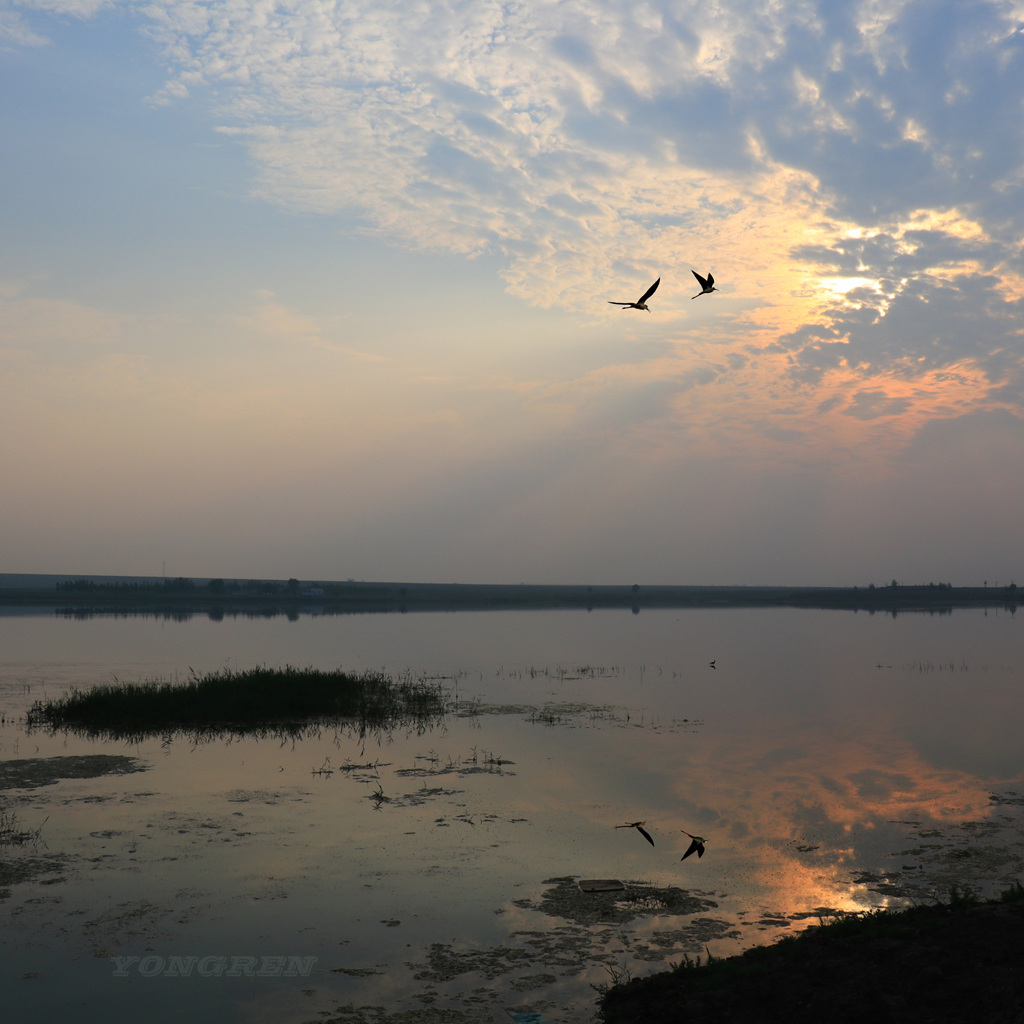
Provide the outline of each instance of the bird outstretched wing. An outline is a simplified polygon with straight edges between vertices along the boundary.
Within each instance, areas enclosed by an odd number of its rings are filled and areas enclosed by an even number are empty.
[[[684,830],[679,830],[684,834],[691,838],[691,844],[680,860],[684,860],[696,852],[699,858],[703,856],[706,841],[704,837],[696,836]]]
[[[660,276],[641,297],[638,301],[640,303],[644,303],[657,289],[660,283]]]
[[[696,851],[698,858],[702,857],[704,850],[704,845],[696,840],[693,840],[681,859],[682,860],[686,859]]]
[[[637,821],[614,826],[616,828],[636,828],[639,832],[652,846],[655,845],[653,839],[643,827],[645,823],[644,821]]]

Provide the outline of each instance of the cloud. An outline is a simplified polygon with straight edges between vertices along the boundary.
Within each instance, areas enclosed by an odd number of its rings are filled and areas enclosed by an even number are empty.
[[[607,241],[606,228],[625,229],[636,252],[637,228],[658,222],[676,194],[694,212],[722,201],[702,175],[745,177],[786,167],[818,182],[817,201],[831,216],[867,225],[900,218],[916,208],[961,206],[989,224],[1020,225],[1019,181],[1024,155],[1020,102],[1024,47],[1012,4],[908,2],[881,7],[878,3],[765,5],[737,0],[710,7],[695,1],[630,5],[569,0],[535,9],[486,1],[472,5],[291,2],[283,7],[232,2],[201,8],[184,0],[157,0],[140,11],[172,64],[168,96],[214,88],[225,128],[247,142],[261,170],[261,190],[266,197],[324,211],[358,210],[377,227],[424,246],[442,245],[463,253],[526,243],[552,250],[582,244],[572,231],[586,216],[542,217],[554,196],[572,196],[595,220],[584,225],[590,237]],[[101,0],[38,0],[32,7],[85,17],[108,5]]]
[[[795,27],[787,34],[785,52],[767,69],[773,88],[790,88],[795,105],[759,122],[766,146],[776,159],[812,173],[832,197],[832,215],[865,224],[899,218],[916,208],[959,206],[977,210],[986,221],[1011,215],[1019,226],[1021,214],[986,189],[1021,168],[1020,85],[1024,71],[1024,45],[1013,5],[1001,3],[964,4],[943,2],[894,5],[883,31],[868,31],[862,19],[870,4],[833,9],[826,32],[818,34]],[[1015,124],[1000,143],[1000,125]]]
[[[599,9],[570,2],[532,11],[487,3],[453,10],[439,2],[411,8],[364,4],[362,9],[299,2],[270,14],[226,6],[207,9],[199,19],[193,6],[164,1],[149,8],[155,33],[177,66],[164,98],[216,88],[224,131],[247,144],[259,168],[258,192],[267,199],[324,212],[356,214],[373,230],[426,249],[443,248],[468,255],[492,249],[507,254],[509,285],[538,304],[588,300],[597,280],[618,260],[644,269],[677,258],[694,242],[683,237],[713,214],[738,209],[736,192],[706,175],[749,173],[757,163],[748,139],[741,99],[716,73],[701,73],[708,60],[682,11]],[[552,281],[551,264],[559,266],[558,284]]]
[[[624,390],[602,396],[613,419],[664,422],[682,413],[719,438],[739,433],[713,406],[726,407],[778,442],[833,444],[858,425],[889,421],[892,435],[909,439],[926,419],[1024,400],[1020,329],[1023,291],[1024,45],[1019,6],[1006,0],[963,4],[947,0],[854,3],[663,0],[642,4],[564,0],[556,4],[322,2],[192,4],[191,0],[155,0],[147,5],[41,1],[21,5],[38,29],[46,11],[87,18],[108,7],[132,13],[168,64],[168,80],[154,102],[209,104],[223,136],[247,148],[254,168],[254,192],[267,202],[342,219],[352,234],[371,234],[415,250],[494,258],[510,291],[530,304],[608,318],[607,299],[640,292],[658,274],[664,276],[653,318],[676,357],[652,356],[639,373],[626,374],[617,361],[601,368]],[[722,290],[711,300],[690,304],[689,269],[713,270]],[[312,343],[325,341],[297,310],[276,312]],[[575,381],[582,395],[595,381],[584,369]]]
[[[86,19],[93,17],[102,10],[116,7],[119,0],[13,0],[13,6],[41,12],[48,14]]]
[[[292,3],[274,9],[229,3],[201,10],[177,0],[161,0],[147,8],[151,31],[173,62],[165,98],[206,91],[215,98],[224,133],[246,144],[256,164],[258,194],[273,202],[357,218],[361,228],[424,250],[502,254],[509,289],[535,305],[592,308],[612,281],[635,286],[655,272],[715,264],[726,296],[741,286],[750,305],[746,326],[762,332],[761,344],[793,345],[798,333],[816,327],[821,336],[791,349],[789,372],[795,384],[819,382],[832,372],[914,374],[977,358],[989,374],[1009,340],[1019,307],[1005,295],[1009,275],[1020,274],[1021,183],[1024,178],[1024,49],[1013,6],[1004,3],[798,4],[768,6],[737,0],[710,8],[695,2],[627,5],[573,1],[528,9],[491,2],[455,7],[437,0],[418,5]],[[833,274],[864,278],[864,287],[838,301],[820,278],[828,264]],[[669,276],[660,311],[674,317],[698,315]],[[928,223],[953,210],[956,224]]]
[[[790,371],[796,380],[821,381],[830,371],[852,372],[861,378],[895,376],[909,381],[940,373],[943,384],[980,385],[987,398],[1018,403],[1024,396],[1018,389],[1023,368],[1021,344],[1024,302],[1017,291],[1019,279],[1007,266],[1007,249],[984,235],[977,225],[959,221],[956,231],[908,225],[863,237],[838,239],[830,246],[801,246],[793,250],[794,257],[814,264],[822,278],[863,282],[822,307],[819,321],[782,336],[774,350],[789,352]]]
[[[32,29],[18,12],[8,9],[0,10],[0,49],[5,48],[32,46],[42,46],[48,44],[48,39]]]
[[[853,400],[843,412],[848,415],[864,420],[876,419],[880,417],[897,415],[906,409],[908,401],[904,398],[890,396],[881,391],[861,391],[855,395]]]
[[[69,346],[75,348],[108,345],[123,338],[134,322],[132,317],[70,300],[33,294],[33,282],[0,280],[0,353],[24,353],[34,360],[42,349],[51,346]]]

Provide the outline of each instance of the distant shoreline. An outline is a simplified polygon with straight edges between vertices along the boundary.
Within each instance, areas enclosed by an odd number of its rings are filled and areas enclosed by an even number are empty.
[[[954,587],[948,584],[930,584],[838,587],[737,586],[457,584],[293,580],[232,580],[228,579],[0,574],[0,606],[45,607],[69,614],[192,612],[221,616],[239,614],[331,614],[420,611],[529,610],[624,608],[637,612],[646,608],[794,607],[896,613],[909,611],[948,613],[955,608],[1000,607],[1015,611],[1019,598],[1016,584],[999,587]]]

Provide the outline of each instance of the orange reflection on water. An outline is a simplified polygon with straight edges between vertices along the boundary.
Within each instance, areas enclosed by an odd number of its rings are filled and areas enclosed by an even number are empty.
[[[965,772],[943,769],[929,762],[906,738],[877,727],[866,735],[852,729],[844,735],[817,728],[779,739],[770,731],[730,736],[710,745],[696,744],[673,773],[669,788],[675,798],[695,820],[683,827],[709,837],[708,852],[728,862],[730,870],[742,872],[744,885],[759,893],[764,906],[787,912],[805,912],[824,906],[850,910],[879,904],[879,897],[854,880],[864,871],[898,871],[913,841],[909,836],[914,827],[939,830],[968,821],[984,821],[993,815],[989,784]]]

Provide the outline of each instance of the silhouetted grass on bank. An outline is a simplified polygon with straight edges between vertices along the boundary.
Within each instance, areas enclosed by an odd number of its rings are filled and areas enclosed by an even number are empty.
[[[353,673],[286,666],[282,668],[261,667],[240,671],[226,669],[200,676],[194,673],[186,682],[158,681],[101,684],[52,701],[38,702],[27,712],[28,727],[67,729],[93,736],[135,739],[178,732],[200,735],[221,733],[256,734],[271,732],[294,732],[313,724],[343,722],[361,732],[407,726],[424,726],[443,717],[447,696],[440,685],[406,678],[397,681],[382,672]]]
[[[695,1021],[714,1021],[718,1024],[816,1024],[825,1018],[843,1024],[877,1021],[924,1020],[934,1022],[984,1021],[988,1024],[1017,1024],[1024,1019],[1024,985],[1021,981],[1020,950],[1024,944],[1024,886],[1016,881],[995,900],[981,901],[967,887],[951,889],[948,903],[834,916],[798,934],[729,958],[709,955],[704,963],[686,956],[669,971],[604,987],[600,1002],[601,1019],[608,1024],[688,1024]]]

